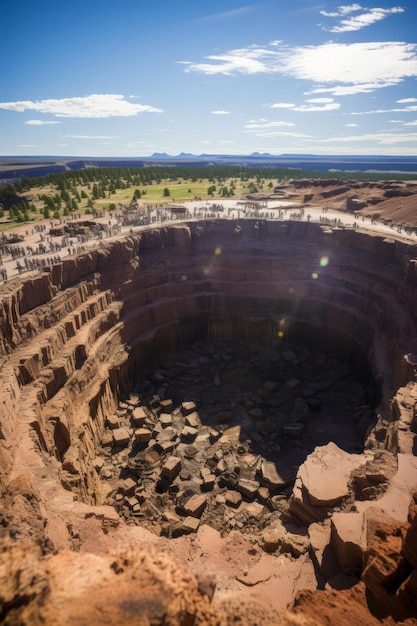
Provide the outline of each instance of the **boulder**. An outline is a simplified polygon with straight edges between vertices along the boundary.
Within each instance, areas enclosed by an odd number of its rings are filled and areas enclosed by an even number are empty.
[[[253,499],[258,491],[260,485],[257,481],[245,479],[240,479],[237,484],[237,488],[240,493],[249,499]]]
[[[172,412],[174,407],[172,399],[163,399],[165,400],[161,400],[160,404],[162,412],[166,413],[170,413]]]
[[[311,505],[331,507],[341,502],[349,493],[349,484],[351,473],[364,462],[363,456],[358,454],[351,454],[341,450],[335,443],[331,442],[325,446],[318,447],[309,455],[304,463],[300,466],[297,477],[301,482],[302,487],[308,494]]]
[[[183,416],[187,416],[195,411],[197,407],[194,401],[186,401],[181,404],[181,412]]]
[[[225,495],[226,503],[229,506],[235,508],[239,507],[242,501],[242,496],[240,492],[238,491],[232,490],[228,490]]]
[[[108,428],[113,429],[111,430],[116,429],[120,427],[119,418],[119,416],[115,414],[107,416],[106,420]]]
[[[291,554],[294,558],[298,558],[307,552],[309,547],[309,542],[307,534],[305,530],[303,531],[299,530],[296,532],[289,532],[285,533],[281,541],[281,552]]]
[[[202,479],[201,490],[204,491],[209,491],[213,490],[215,483],[215,479],[216,481],[215,475],[211,472],[209,468],[204,467],[200,472],[201,477]]]
[[[147,415],[143,407],[136,407],[132,412],[131,420],[134,427],[142,427],[147,417]]]
[[[185,424],[190,427],[197,429],[201,426],[201,422],[198,414],[197,411],[193,411],[190,413],[186,414],[185,419]]]
[[[261,464],[260,473],[262,481],[272,490],[285,487],[287,482],[277,471],[275,463],[268,461],[263,460]]]
[[[339,574],[340,570],[340,566],[334,551],[330,544],[331,534],[331,529],[330,520],[326,520],[322,523],[311,523],[308,529],[308,533],[310,544],[310,553],[315,566],[326,580],[333,578]]]
[[[182,521],[181,528],[184,534],[196,533],[199,527],[200,521],[197,517],[193,516],[188,516]]]
[[[201,495],[195,494],[184,503],[183,508],[186,515],[199,518],[202,514],[207,504],[207,497]]]
[[[129,444],[130,440],[130,434],[128,430],[124,428],[116,428],[113,432],[113,440],[115,445],[120,446],[125,446]]]
[[[131,478],[127,478],[119,482],[119,492],[124,495],[128,497],[129,497],[133,496],[137,483]]]
[[[177,457],[173,456],[169,456],[166,460],[162,468],[162,476],[170,480],[174,480],[181,470],[181,460]]]
[[[409,618],[417,619],[417,570],[409,560],[413,561],[414,548],[409,552],[410,543],[415,546],[417,526],[416,516],[411,506],[411,513],[408,523],[402,523],[389,517],[380,510],[376,509],[367,511],[367,539],[368,545],[364,560],[362,579],[367,588],[367,594],[370,610],[381,620],[390,615],[396,621],[403,621]]]
[[[261,536],[262,540],[262,546],[265,551],[269,553],[275,552],[280,548],[283,537],[285,534],[285,528],[281,525],[279,526],[270,526],[264,529]]]
[[[362,568],[363,558],[366,545],[366,525],[363,513],[354,512],[340,513],[335,512],[331,519],[331,537],[330,544],[336,555],[339,563],[342,570],[349,570],[356,569],[360,572]]]
[[[198,434],[198,430],[197,429],[190,426],[185,426],[181,432],[180,435],[182,441],[185,442],[193,442],[196,438]]]
[[[161,413],[159,417],[159,422],[162,427],[162,428],[166,428],[173,425],[172,424],[173,422],[171,414],[167,413]]]
[[[145,443],[150,441],[152,434],[152,433],[149,429],[145,428],[139,428],[134,431],[135,442],[138,443]]]

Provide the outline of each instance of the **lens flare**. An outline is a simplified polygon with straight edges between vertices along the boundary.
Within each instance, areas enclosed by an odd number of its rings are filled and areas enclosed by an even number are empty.
[[[181,277],[182,282],[183,281],[187,281],[187,277],[184,273]]]
[[[277,333],[278,338],[283,338],[285,333],[285,328],[286,322],[285,318],[281,318],[283,319],[279,320],[279,329]]]
[[[322,256],[320,260],[320,265],[321,267],[325,267],[327,266],[329,262],[329,258],[326,256]]]
[[[217,255],[220,255],[222,252],[222,250],[220,246],[219,246],[217,247],[216,247],[214,252],[216,256]]]
[[[210,272],[210,269],[209,268],[205,268],[203,271],[203,272],[205,276],[209,276]]]
[[[312,279],[314,280],[318,279],[318,273],[314,272],[313,272],[311,276]]]

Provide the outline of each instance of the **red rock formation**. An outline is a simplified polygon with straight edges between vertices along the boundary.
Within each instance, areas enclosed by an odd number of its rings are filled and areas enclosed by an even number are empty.
[[[372,375],[380,382],[381,400],[376,428],[364,419],[362,429],[367,438],[370,463],[384,445],[390,454],[400,454],[399,471],[391,481],[397,499],[401,481],[405,482],[401,507],[393,506],[403,524],[414,477],[415,386],[414,368],[406,358],[411,338],[417,335],[415,316],[417,293],[416,246],[344,229],[331,229],[308,223],[260,221],[255,237],[253,221],[242,222],[241,237],[236,239],[232,222],[211,221],[204,224],[163,228],[131,236],[55,265],[50,272],[28,279],[14,280],[0,288],[0,319],[3,393],[0,408],[0,481],[5,534],[18,542],[4,548],[2,611],[9,623],[57,623],[64,613],[77,622],[84,610],[86,623],[96,621],[100,605],[105,607],[114,623],[125,623],[140,608],[157,623],[162,614],[170,616],[165,623],[220,623],[226,613],[215,613],[198,591],[197,582],[178,565],[160,556],[127,552],[118,558],[65,552],[45,559],[23,544],[26,538],[37,541],[45,554],[53,550],[85,550],[93,534],[102,554],[115,539],[108,529],[131,537],[112,508],[105,507],[106,492],[94,462],[106,435],[106,420],[139,371],[151,368],[156,360],[198,338],[274,342],[282,333],[349,362],[368,381]],[[364,604],[365,585],[384,615],[402,619],[413,614],[410,599],[415,591],[414,531],[397,531],[392,524],[368,537],[367,545],[351,540],[343,524],[346,518],[335,518],[328,540],[342,572],[350,565],[359,568],[361,550],[365,565],[364,582],[341,595],[352,603],[349,622],[373,624]],[[355,501],[355,487],[364,499],[372,471],[368,466],[351,478],[349,470],[344,477],[344,492],[327,500],[305,474],[298,476],[310,500],[305,524],[322,520],[347,501],[361,514],[368,508],[368,500]],[[303,595],[295,608],[298,615],[304,597],[310,604],[304,619],[343,623],[340,611],[330,609],[338,597],[336,591]],[[132,601],[132,586],[140,579],[135,559],[146,564],[145,590],[153,575],[163,585],[146,594],[153,602]],[[326,579],[334,578],[332,568],[327,568],[319,540],[310,539]],[[59,568],[64,568],[73,590],[58,576]],[[297,546],[293,536],[287,550],[300,556]],[[175,594],[176,576],[181,582],[182,594]],[[324,597],[328,599],[327,609],[317,610]],[[73,601],[75,597],[87,598],[84,604]],[[165,569],[166,580],[155,573]],[[122,581],[118,596],[115,581]],[[257,612],[246,606],[247,616]],[[265,625],[271,616],[265,608]]]

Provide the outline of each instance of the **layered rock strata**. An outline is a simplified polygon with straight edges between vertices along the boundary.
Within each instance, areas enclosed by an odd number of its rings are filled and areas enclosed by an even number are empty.
[[[416,485],[415,443],[416,419],[414,370],[411,345],[417,332],[414,312],[417,298],[416,246],[351,230],[324,228],[314,223],[242,221],[238,230],[233,223],[218,220],[150,230],[102,246],[96,250],[55,264],[48,272],[1,286],[0,319],[3,393],[0,408],[0,460],[3,503],[21,502],[22,517],[5,509],[3,526],[6,536],[37,540],[44,552],[63,549],[89,550],[89,531],[79,531],[80,520],[85,520],[85,527],[102,533],[102,547],[121,526],[120,517],[105,504],[109,491],[100,476],[100,452],[108,434],[108,421],[139,375],[149,373],[164,358],[196,341],[257,342],[267,347],[285,339],[349,364],[364,385],[376,384],[377,423],[363,421],[362,434],[370,453],[363,463],[351,462],[344,475],[346,487],[356,503],[349,511],[343,509],[344,494],[324,501],[316,481],[312,483],[310,471],[326,464],[326,451],[312,453],[297,474],[292,510],[298,522],[318,531],[309,538],[325,581],[352,566],[355,574],[360,576],[365,550],[362,530],[376,499],[366,499],[378,482],[379,460],[384,453],[399,460],[379,505],[398,523],[405,523],[412,492]],[[359,515],[351,529],[357,529],[355,538],[346,535],[343,519],[335,517],[330,527],[325,526],[337,507],[342,514]],[[319,536],[333,546],[339,568],[328,570]],[[33,518],[43,522],[26,526],[21,523],[34,500],[38,509]],[[278,526],[274,538],[267,538],[268,551],[283,545]],[[171,476],[177,471],[174,461],[167,459],[165,471]],[[187,503],[190,519],[199,507],[198,502]],[[397,612],[386,604],[385,614]],[[378,582],[371,592],[377,596]]]

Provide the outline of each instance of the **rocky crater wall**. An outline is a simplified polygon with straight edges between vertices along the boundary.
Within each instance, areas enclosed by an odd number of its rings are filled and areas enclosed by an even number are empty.
[[[226,220],[212,220],[144,231],[103,245],[95,251],[64,260],[47,271],[2,285],[0,296],[0,339],[2,394],[0,409],[0,485],[3,490],[24,473],[38,489],[45,508],[43,515],[50,530],[48,537],[56,548],[71,547],[72,540],[57,521],[57,512],[47,506],[58,484],[75,500],[99,507],[108,495],[100,480],[95,460],[106,435],[106,420],[141,372],[151,371],[162,357],[188,346],[195,340],[274,343],[290,338],[349,363],[359,378],[376,384],[376,411],[378,418],[366,434],[371,447],[373,442],[397,455],[415,455],[416,410],[417,392],[413,366],[407,358],[417,334],[415,313],[417,301],[417,246],[401,241],[341,228],[330,228],[311,223],[244,220],[238,225]]]
[[[404,358],[416,333],[414,316],[417,278],[415,246],[349,230],[323,228],[315,224],[301,223],[245,222],[238,234],[230,222],[213,221],[148,231],[104,246],[100,249],[55,265],[51,272],[4,286],[1,301],[1,350],[3,354],[2,467],[5,474],[11,469],[14,432],[24,414],[38,435],[40,447],[62,461],[72,447],[74,456],[80,456],[80,445],[90,452],[100,443],[105,412],[114,409],[121,392],[127,390],[138,370],[150,368],[159,357],[185,346],[195,339],[274,342],[287,335],[296,335],[353,364],[367,377],[371,373],[380,385],[382,417],[389,420],[389,405],[396,390],[413,379],[413,371]]]

